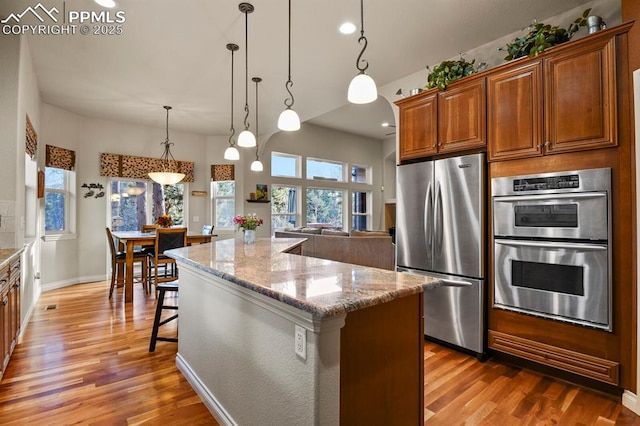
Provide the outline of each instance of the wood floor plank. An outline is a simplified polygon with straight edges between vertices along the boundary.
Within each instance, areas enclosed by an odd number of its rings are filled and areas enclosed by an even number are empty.
[[[124,304],[120,288],[110,302],[107,297],[108,285],[103,282],[78,285],[43,293],[22,341],[16,348],[0,386],[0,425],[67,425],[71,424],[102,425],[217,425],[215,420],[175,366],[177,346],[173,343],[159,342],[155,353],[147,352],[155,304],[155,296],[146,294],[136,285],[133,304]],[[476,358],[426,340],[424,346],[425,378],[425,425],[481,425],[494,426],[549,425],[640,425],[640,418],[620,404],[616,398],[516,367],[493,361],[479,362]],[[45,311],[44,306],[57,304],[57,309]],[[177,332],[173,324],[168,334]]]

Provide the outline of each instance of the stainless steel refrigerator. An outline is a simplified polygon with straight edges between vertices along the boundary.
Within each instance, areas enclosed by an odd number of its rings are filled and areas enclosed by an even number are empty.
[[[425,291],[425,335],[470,351],[482,358],[485,352],[485,260],[483,247],[485,246],[486,187],[485,156],[481,153],[438,160],[398,166],[397,175],[396,247],[398,271],[435,276],[442,279],[442,286]]]

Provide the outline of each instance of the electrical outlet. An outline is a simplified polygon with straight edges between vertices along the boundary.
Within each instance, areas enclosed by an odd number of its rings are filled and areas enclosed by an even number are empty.
[[[199,216],[193,216],[193,221],[195,222],[199,222]]]
[[[295,345],[294,350],[295,354],[302,358],[306,360],[306,329],[296,324],[295,327]]]

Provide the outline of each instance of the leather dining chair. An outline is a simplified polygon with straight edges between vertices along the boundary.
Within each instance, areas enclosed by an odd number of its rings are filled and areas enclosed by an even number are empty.
[[[125,269],[126,257],[126,253],[117,251],[116,248],[114,239],[110,229],[107,226],[106,232],[111,255],[111,278],[109,294],[109,299],[111,299],[115,286],[124,286],[124,280],[121,281],[117,279],[119,268]],[[142,283],[146,294],[148,291],[148,267],[147,269],[148,256],[144,253],[135,249],[133,257],[133,262],[141,262],[142,266],[141,277],[139,281]]]
[[[179,228],[156,228],[155,249],[153,255],[148,255],[150,262],[149,268],[153,270],[153,282],[157,287],[157,283],[173,281],[177,279],[178,272],[174,259],[164,255],[164,251],[176,248],[185,247],[187,244],[187,227]],[[163,275],[158,274],[160,265],[164,267]],[[171,264],[171,268],[166,267]]]

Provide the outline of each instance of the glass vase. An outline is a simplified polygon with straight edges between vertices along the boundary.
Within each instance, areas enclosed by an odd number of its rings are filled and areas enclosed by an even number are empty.
[[[247,229],[248,230],[244,230],[244,243],[247,244],[254,244],[255,242],[255,237],[256,231]]]

